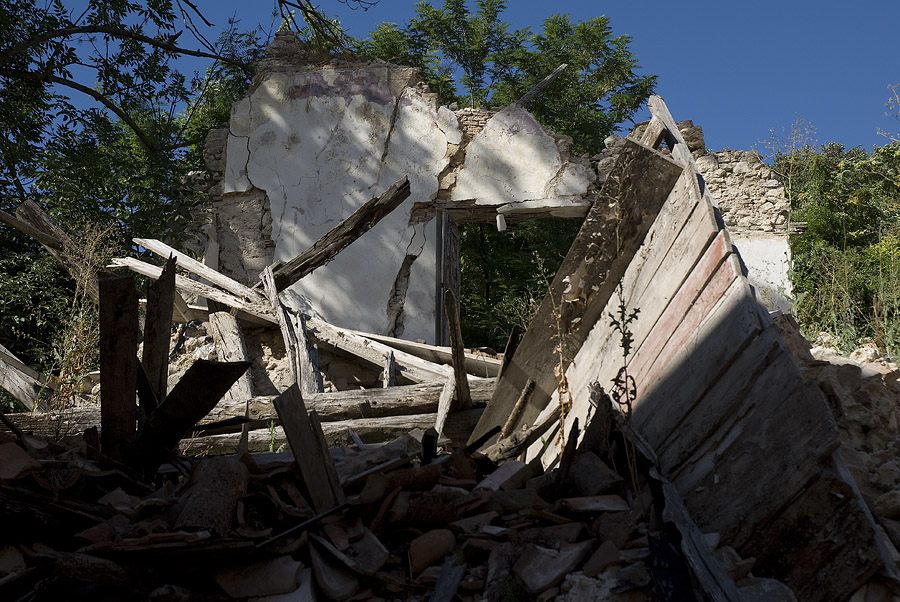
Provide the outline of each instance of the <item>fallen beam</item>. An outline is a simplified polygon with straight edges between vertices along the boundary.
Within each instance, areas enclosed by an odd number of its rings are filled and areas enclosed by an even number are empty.
[[[317,241],[312,246],[284,264],[273,266],[276,289],[280,292],[329,261],[395,209],[410,195],[410,183],[405,175],[379,196],[370,200]]]

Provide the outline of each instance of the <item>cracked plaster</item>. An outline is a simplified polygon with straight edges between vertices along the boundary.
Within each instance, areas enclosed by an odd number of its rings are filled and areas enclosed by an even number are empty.
[[[597,179],[588,160],[568,161],[568,140],[550,135],[522,108],[510,107],[485,118],[486,126],[477,134],[462,126],[457,113],[442,105],[420,84],[417,70],[379,62],[346,64],[333,60],[316,66],[303,63],[304,54],[289,35],[278,34],[246,97],[234,104],[227,134],[218,216],[222,246],[219,257],[222,270],[253,285],[267,262],[291,260],[366,202],[406,175],[410,179],[411,196],[398,208],[332,260],[288,289],[287,300],[295,306],[344,327],[435,342],[435,316],[441,303],[436,287],[437,220],[409,222],[413,205],[447,197],[489,205],[558,198],[580,199]]]

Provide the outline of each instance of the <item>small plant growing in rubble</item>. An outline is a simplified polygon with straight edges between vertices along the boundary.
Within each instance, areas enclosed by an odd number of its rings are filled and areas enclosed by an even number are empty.
[[[640,310],[636,307],[629,313],[624,297],[623,287],[621,281],[616,289],[619,302],[617,314],[609,313],[611,325],[620,335],[620,346],[623,364],[613,381],[610,395],[613,400],[620,408],[623,419],[623,429],[626,433],[630,432],[633,404],[636,397],[636,384],[634,378],[628,373],[628,360],[634,341],[633,333],[630,328],[631,323],[636,320]],[[637,472],[635,448],[630,438],[625,439],[625,451],[629,472],[634,488],[640,494],[640,488]]]
[[[58,372],[56,389],[49,401],[52,408],[65,408],[81,391],[81,384],[86,374],[99,366],[99,321],[98,308],[88,295],[89,286],[96,283],[96,272],[105,266],[116,251],[118,234],[114,225],[103,226],[90,223],[79,229],[80,235],[65,250],[66,254],[76,260],[73,275],[77,288],[71,304],[68,318],[54,345],[54,357]]]

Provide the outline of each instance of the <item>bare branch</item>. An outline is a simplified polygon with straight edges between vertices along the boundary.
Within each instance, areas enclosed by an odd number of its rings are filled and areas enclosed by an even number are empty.
[[[57,84],[79,91],[92,97],[114,113],[131,128],[145,146],[151,150],[160,151],[168,151],[187,146],[197,141],[187,141],[170,145],[161,145],[154,141],[136,122],[127,112],[117,105],[105,95],[96,90],[65,78],[50,74],[13,70],[0,68],[0,76],[38,81]]]

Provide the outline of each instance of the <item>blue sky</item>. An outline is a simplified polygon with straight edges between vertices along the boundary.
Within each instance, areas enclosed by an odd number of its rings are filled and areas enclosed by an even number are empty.
[[[605,15],[609,18],[615,35],[629,35],[643,73],[658,74],[657,93],[663,97],[677,120],[690,119],[703,127],[708,148],[763,149],[761,141],[768,139],[773,128],[779,135],[800,117],[816,128],[815,138],[821,143],[832,141],[868,149],[888,142],[876,129],[900,132],[900,122],[884,116],[889,84],[900,83],[900,2],[860,0],[853,3],[799,0],[759,0],[749,3],[696,0],[690,3],[666,2],[608,2],[511,0],[503,18],[515,27],[539,29],[544,18],[554,13],[569,13],[575,21]],[[325,12],[339,16],[352,35],[364,38],[376,23],[384,21],[404,23],[415,13],[412,0],[384,0],[367,11],[353,10],[334,0],[319,1]],[[199,4],[208,17],[224,9],[235,14],[246,28],[258,24],[270,28],[272,0],[262,0],[255,3],[230,1]]]

